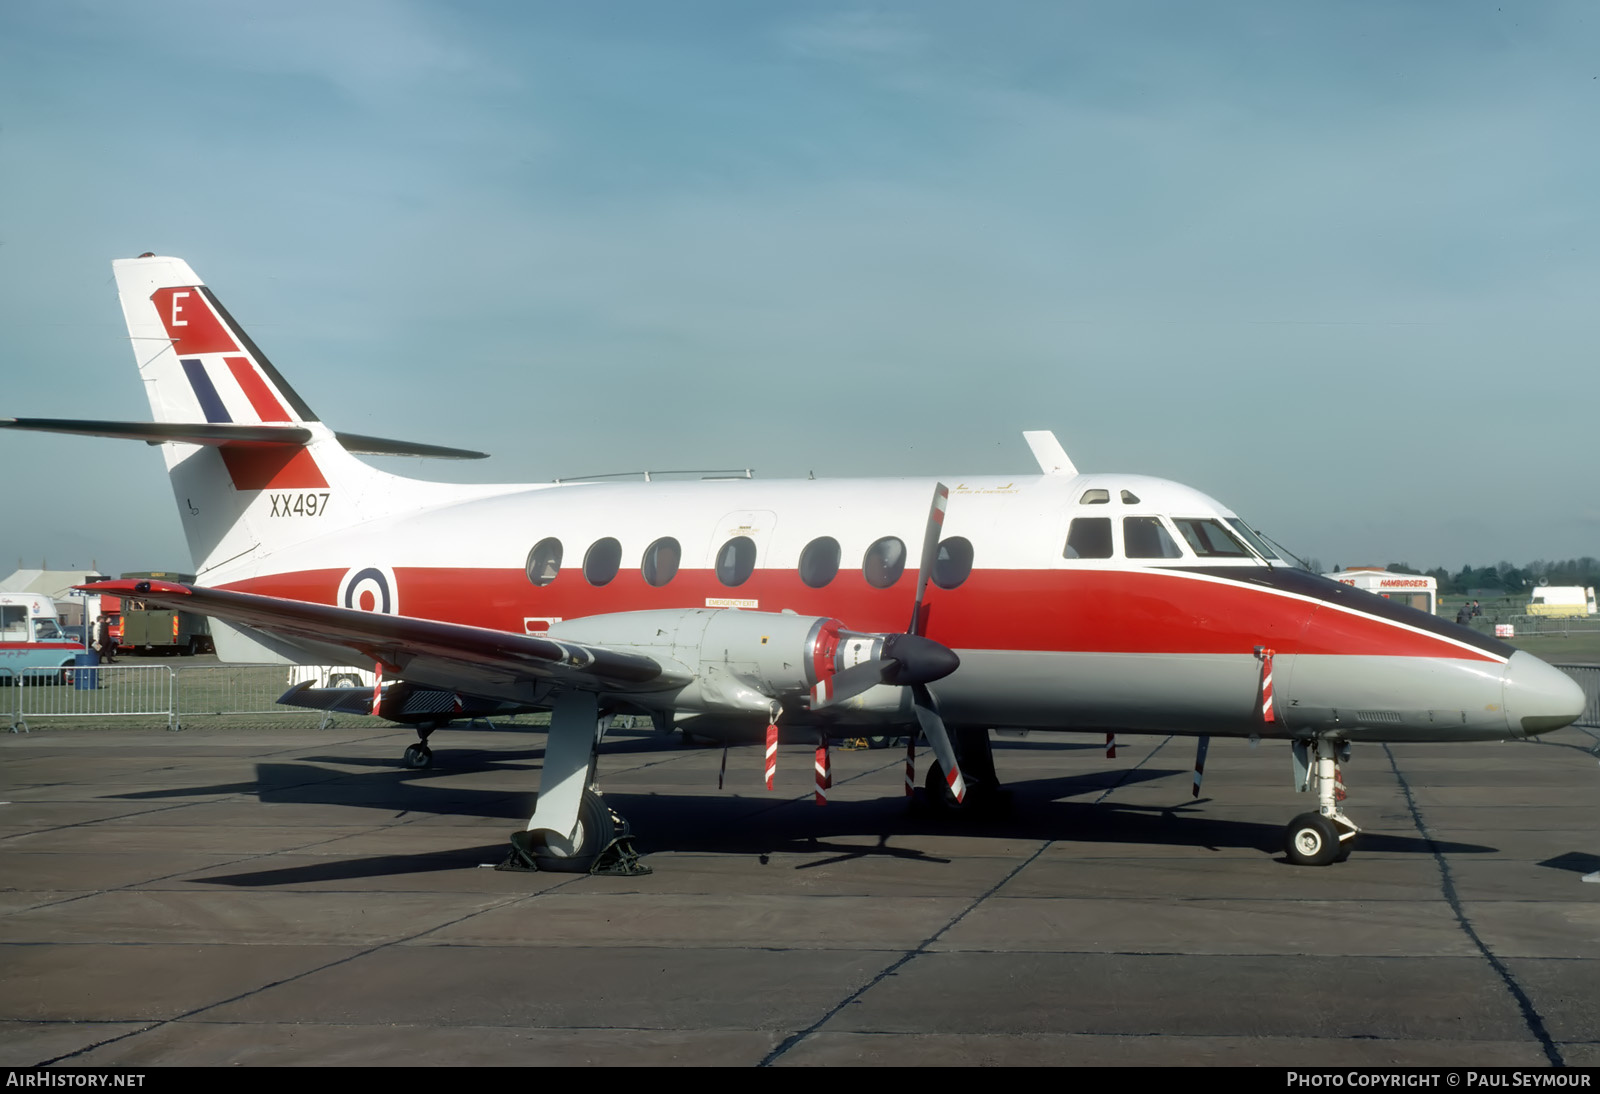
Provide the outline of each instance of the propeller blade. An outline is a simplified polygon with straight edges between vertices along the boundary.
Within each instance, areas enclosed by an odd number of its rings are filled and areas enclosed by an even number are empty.
[[[914,712],[924,733],[935,752],[948,787],[959,804],[965,800],[966,788],[949,736],[932,695],[925,685],[919,683],[912,686]]]
[[[888,675],[897,667],[894,661],[880,658],[855,665],[820,681],[812,688],[811,710],[819,710],[847,700],[879,684],[888,682]]]
[[[913,614],[907,633],[920,636],[925,628],[924,599],[926,588],[935,564],[948,501],[948,488],[942,483],[936,483],[921,551]]]

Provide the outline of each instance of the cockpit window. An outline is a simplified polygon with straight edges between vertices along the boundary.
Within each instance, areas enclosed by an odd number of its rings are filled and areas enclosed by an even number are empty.
[[[1250,558],[1250,552],[1218,520],[1209,518],[1176,518],[1175,522],[1180,532],[1198,557],[1227,557]]]
[[[1129,490],[1124,489],[1120,491],[1120,499],[1123,504],[1139,504],[1140,498]]]
[[[1134,516],[1124,518],[1123,524],[1125,551],[1128,558],[1182,558],[1182,551],[1158,518],[1154,516]]]
[[[1092,559],[1112,557],[1111,518],[1076,518],[1071,522],[1066,545],[1063,552],[1063,558],[1077,558]]]
[[[1097,504],[1108,504],[1110,499],[1109,490],[1097,488],[1086,490],[1082,496],[1079,503],[1084,505]]]
[[[1227,521],[1235,530],[1252,548],[1266,560],[1271,561],[1283,561],[1266,544],[1263,539],[1240,519],[1236,517],[1228,517]]]

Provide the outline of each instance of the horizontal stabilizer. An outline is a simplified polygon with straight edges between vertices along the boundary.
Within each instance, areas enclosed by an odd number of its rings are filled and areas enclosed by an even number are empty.
[[[478,459],[487,458],[488,454],[483,452],[388,439],[337,431],[334,436],[347,451],[355,454],[403,456],[444,459]]]
[[[296,425],[263,425],[228,423],[168,423],[36,418],[0,419],[0,428],[114,438],[142,440],[150,444],[173,442],[211,446],[305,446],[312,438],[311,429]],[[447,459],[486,459],[485,452],[394,440],[350,433],[335,433],[335,437],[347,451],[358,454],[408,456]]]
[[[0,428],[140,440],[153,444],[172,442],[214,446],[229,444],[305,446],[312,438],[311,431],[305,427],[288,425],[258,425],[203,423],[166,423],[37,418],[0,419]]]

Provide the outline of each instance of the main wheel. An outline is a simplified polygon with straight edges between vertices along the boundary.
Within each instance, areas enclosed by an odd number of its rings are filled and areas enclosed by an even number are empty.
[[[609,847],[619,836],[627,834],[629,828],[624,820],[610,809],[601,796],[590,790],[585,790],[580,804],[577,825],[569,841],[544,833],[526,833],[527,836],[539,837],[529,849],[539,870],[554,872],[588,873],[601,853]]]
[[[431,751],[427,745],[419,742],[408,746],[405,751],[403,761],[408,768],[415,769],[425,769],[431,766]]]
[[[1340,860],[1341,844],[1337,827],[1332,821],[1319,813],[1306,813],[1295,818],[1287,827],[1285,833],[1285,850],[1290,861],[1299,865],[1324,866]]]

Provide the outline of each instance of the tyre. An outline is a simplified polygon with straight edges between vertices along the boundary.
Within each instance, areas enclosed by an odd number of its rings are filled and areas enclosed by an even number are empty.
[[[403,762],[407,768],[414,769],[425,769],[431,766],[431,751],[426,744],[414,743],[405,750]]]
[[[601,796],[592,791],[586,790],[580,803],[577,826],[569,846],[567,841],[548,838],[540,845],[531,849],[537,868],[543,871],[588,873],[601,853],[621,835],[627,834],[627,824],[609,808]]]
[[[1337,826],[1330,820],[1319,813],[1305,813],[1294,819],[1286,828],[1284,847],[1290,862],[1300,865],[1324,866],[1339,860],[1341,847]]]

